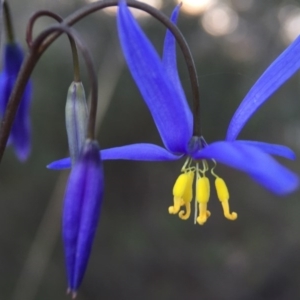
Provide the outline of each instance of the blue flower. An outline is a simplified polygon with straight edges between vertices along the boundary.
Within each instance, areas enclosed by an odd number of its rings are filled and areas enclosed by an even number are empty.
[[[29,156],[31,148],[31,142],[30,125],[29,114],[32,91],[31,82],[28,82],[21,100],[12,128],[9,141],[13,146],[16,154],[20,161],[25,161]],[[0,74],[0,112],[2,116],[4,115],[10,95],[13,89],[17,77],[22,64],[24,55],[20,46],[17,43],[14,42],[6,44],[4,51],[4,65],[3,70]]]
[[[76,292],[82,281],[87,265],[91,249],[99,218],[102,200],[104,183],[102,165],[99,154],[99,148],[97,142],[91,140],[87,140],[78,159],[72,169],[70,175],[65,195],[63,217],[63,236],[65,252],[65,257],[67,270],[69,291],[75,296]]]
[[[226,140],[207,144],[203,137],[192,137],[192,130],[193,118],[185,97],[179,78],[176,64],[175,41],[173,35],[168,31],[165,40],[163,57],[162,61],[156,51],[131,14],[124,1],[120,1],[118,16],[118,27],[122,48],[131,73],[151,113],[164,144],[165,148],[150,144],[134,144],[100,151],[103,160],[114,159],[121,159],[151,161],[170,161],[186,157],[182,172],[176,181],[173,188],[174,204],[168,208],[170,214],[178,214],[181,219],[187,219],[191,212],[191,201],[193,197],[193,181],[196,176],[196,202],[195,222],[201,225],[205,223],[210,214],[207,208],[210,191],[210,187],[207,173],[210,169],[211,174],[215,179],[215,187],[226,218],[232,220],[237,219],[237,214],[229,212],[229,193],[224,180],[215,173],[216,161],[247,173],[253,179],[274,193],[281,195],[292,192],[298,187],[299,181],[298,176],[274,160],[270,155],[276,155],[295,160],[294,152],[285,146],[253,141],[241,141],[235,139],[249,118],[279,87],[300,68],[300,37],[296,40],[277,58],[258,80],[246,96],[235,113],[228,128]],[[48,167],[54,169],[70,168],[70,159],[66,158],[52,163]],[[171,19],[175,23],[179,12],[179,5],[174,11]],[[179,209],[185,206],[185,211]]]

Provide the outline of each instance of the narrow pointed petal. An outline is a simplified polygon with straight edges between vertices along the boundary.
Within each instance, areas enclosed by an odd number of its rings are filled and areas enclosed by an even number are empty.
[[[148,161],[169,161],[176,160],[182,157],[182,156],[175,155],[163,148],[153,144],[134,144],[130,145],[101,150],[101,156],[102,160],[125,160]],[[58,170],[63,169],[67,169],[71,167],[71,162],[70,158],[64,158],[51,163],[46,167],[49,169]]]
[[[236,111],[228,127],[226,140],[231,141],[235,140],[242,129],[248,120],[252,115],[264,102],[300,68],[300,37],[298,37],[266,70],[250,90]]]
[[[71,159],[72,158],[68,157],[53,162],[47,165],[48,170],[49,169],[56,170],[60,170],[67,169],[71,168],[72,162],[71,164]]]
[[[264,152],[269,154],[274,155],[280,156],[291,160],[295,160],[296,158],[294,151],[287,147],[283,145],[273,144],[262,142],[254,141],[250,141],[238,140],[234,142],[238,143],[256,147]]]
[[[118,27],[119,35],[124,55],[132,75],[151,113],[163,141],[167,149],[175,153],[185,153],[187,144],[192,134],[192,118],[190,110],[187,103],[181,98],[168,75],[156,51],[153,46],[145,35],[127,7],[124,1],[121,1],[119,5],[118,18]]]
[[[120,159],[125,160],[148,161],[170,161],[177,160],[183,156],[179,155],[175,155],[163,148],[153,144],[134,144],[130,145],[118,147],[109,149],[105,149],[101,151],[101,155],[103,160],[115,160]]]
[[[197,153],[194,158],[201,159],[214,159],[219,162],[227,165],[247,173],[251,177],[266,188],[275,193],[281,195],[292,192],[299,186],[299,180],[298,176],[277,162],[269,155],[255,147],[240,143],[223,141],[213,143]]]
[[[65,256],[67,268],[69,291],[76,292],[82,281],[87,265],[92,246],[95,233],[99,217],[103,193],[103,177],[102,166],[99,154],[99,147],[95,141],[88,140],[85,145],[81,154],[78,160],[71,171],[65,194],[63,217],[63,236],[65,251]]]
[[[163,55],[163,60],[162,58],[163,65],[169,77],[172,82],[174,87],[177,91],[177,92],[180,96],[180,99],[185,102],[187,102],[186,99],[184,91],[181,84],[179,76],[177,67],[176,48],[176,41],[174,35],[168,29],[165,37]],[[171,16],[171,21],[175,24],[176,24],[181,6],[183,5],[181,4],[180,4],[175,7]]]

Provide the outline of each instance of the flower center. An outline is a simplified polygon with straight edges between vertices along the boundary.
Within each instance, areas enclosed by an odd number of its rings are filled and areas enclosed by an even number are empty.
[[[191,166],[193,162],[192,158],[188,158],[182,168],[181,173],[174,184],[173,191],[173,205],[168,208],[170,214],[177,214],[182,220],[186,220],[190,217],[191,211],[191,202],[193,198],[193,185],[195,174],[196,176],[195,188],[196,190],[195,213],[194,222],[203,225],[207,220],[211,214],[207,207],[210,196],[210,185],[209,180],[206,176],[206,172],[210,169],[206,160],[202,160],[202,168],[199,167],[198,161],[195,166]],[[214,170],[216,166],[216,162],[213,159],[214,165],[211,169],[211,173],[215,178],[215,186],[218,198],[222,205],[223,211],[225,218],[232,220],[237,219],[237,213],[234,212],[230,213],[229,202],[229,193],[224,180],[215,174]],[[186,211],[180,210],[184,206]]]

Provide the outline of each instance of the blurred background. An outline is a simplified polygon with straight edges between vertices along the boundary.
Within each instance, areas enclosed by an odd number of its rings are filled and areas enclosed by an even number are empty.
[[[240,215],[234,223],[225,219],[214,189],[208,207],[213,214],[204,226],[194,225],[192,216],[187,222],[167,213],[172,201],[172,188],[185,160],[175,162],[156,163],[125,161],[105,161],[105,194],[100,221],[87,271],[78,296],[79,300],[100,299],[179,299],[253,300],[300,299],[300,209],[299,192],[283,197],[275,196],[253,181],[247,175],[218,164],[218,174],[226,180],[231,196],[231,209]],[[0,299],[27,300],[67,299],[65,293],[67,287],[61,237],[61,214],[63,197],[68,171],[58,172],[45,169],[49,162],[67,156],[67,141],[64,123],[64,107],[67,90],[72,80],[72,60],[67,38],[62,36],[44,54],[33,73],[34,95],[31,112],[33,148],[29,161],[19,164],[11,148],[7,148],[0,170]],[[231,117],[245,95],[264,70],[300,33],[300,0],[184,0],[178,24],[184,34],[193,54],[198,72],[202,105],[202,122],[204,135],[208,143],[224,138]],[[138,142],[151,142],[162,145],[153,121],[125,64],[118,40],[114,11],[112,9],[89,16],[75,26],[91,50],[98,71],[99,89],[98,139],[103,149]],[[300,74],[296,74],[254,115],[240,135],[242,139],[256,140],[287,145],[300,155]],[[90,1],[80,0],[67,1],[59,0],[10,0],[10,4],[15,23],[15,30],[19,41],[25,47],[25,33],[27,21],[33,12],[42,9],[52,10],[65,17]],[[138,13],[139,21],[161,54],[165,28],[151,17]],[[187,70],[182,55],[178,50],[178,61],[181,79],[188,99],[192,99]],[[169,15],[177,2],[173,0],[144,1],[157,7]],[[35,36],[53,22],[45,17],[36,22]],[[299,174],[300,161],[280,161]],[[83,80],[88,94],[89,88],[85,68],[82,63]]]

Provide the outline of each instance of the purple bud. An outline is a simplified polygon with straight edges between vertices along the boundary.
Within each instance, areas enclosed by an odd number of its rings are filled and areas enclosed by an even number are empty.
[[[31,82],[28,82],[24,91],[13,125],[10,135],[10,139],[9,142],[13,144],[16,154],[20,161],[25,161],[29,156],[31,148],[31,141],[29,113],[32,90]],[[23,52],[20,46],[16,43],[10,43],[5,45],[4,54],[4,61],[3,63],[4,67],[0,75],[0,112],[2,116],[4,115],[8,101],[14,86],[23,61]]]
[[[99,154],[99,147],[96,141],[87,140],[77,161],[71,171],[65,194],[63,218],[63,235],[69,290],[74,293],[80,285],[84,275],[87,265],[99,217],[102,200],[104,183],[102,165]]]

